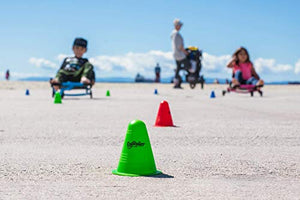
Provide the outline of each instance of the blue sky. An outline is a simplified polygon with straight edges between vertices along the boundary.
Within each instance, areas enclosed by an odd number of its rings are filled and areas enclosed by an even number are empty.
[[[158,61],[162,68],[162,76],[169,76],[173,74],[174,63],[171,53],[171,47],[170,34],[173,28],[172,21],[176,18],[180,18],[184,23],[182,33],[186,46],[197,46],[204,50],[203,75],[210,77],[229,78],[231,73],[224,66],[236,48],[242,45],[249,50],[250,56],[261,76],[267,81],[282,80],[300,80],[300,55],[299,51],[300,37],[300,17],[297,13],[300,7],[300,1],[277,1],[263,0],[219,1],[215,0],[207,1],[160,1],[156,0],[148,1],[55,1],[28,1],[11,1],[1,2],[0,22],[1,26],[0,32],[2,48],[1,47],[0,71],[2,75],[8,68],[15,79],[31,76],[54,76],[64,56],[72,55],[71,46],[74,38],[80,36],[88,39],[89,43],[88,51],[85,56],[95,65],[97,77],[117,76],[132,77],[138,72],[148,77],[154,77],[153,68]]]

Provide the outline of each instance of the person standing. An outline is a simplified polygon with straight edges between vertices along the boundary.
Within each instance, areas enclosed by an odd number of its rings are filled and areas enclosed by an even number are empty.
[[[171,38],[172,42],[173,56],[175,60],[176,64],[175,76],[174,81],[174,88],[181,88],[181,85],[182,79],[179,74],[180,70],[183,69],[189,69],[190,65],[190,63],[187,57],[188,53],[185,49],[184,46],[184,42],[183,38],[179,32],[183,24],[179,19],[175,19],[173,22],[174,26],[174,30],[172,31]]]
[[[155,82],[160,82],[160,75],[161,69],[159,65],[159,63],[157,63],[157,64],[154,71],[155,71]]]
[[[9,70],[7,70],[5,76],[6,80],[9,80],[10,76],[10,74]]]

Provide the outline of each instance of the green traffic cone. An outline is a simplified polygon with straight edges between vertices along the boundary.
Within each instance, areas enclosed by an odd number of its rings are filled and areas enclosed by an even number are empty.
[[[110,92],[111,91],[107,90],[106,95],[108,98],[110,96]]]
[[[152,151],[150,142],[145,124],[139,120],[135,120],[130,122],[128,126],[126,137],[124,142],[122,151],[119,162],[118,168],[111,172],[116,175],[127,176],[147,176],[161,174],[162,172],[157,170],[156,167]]]
[[[54,98],[54,103],[57,104],[61,104],[62,102],[60,92],[56,92]]]

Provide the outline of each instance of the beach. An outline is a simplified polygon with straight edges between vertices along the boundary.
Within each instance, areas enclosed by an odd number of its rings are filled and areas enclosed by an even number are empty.
[[[89,96],[75,97],[65,97],[60,104],[54,104],[49,83],[44,82],[0,81],[0,158],[0,199],[290,199],[300,199],[300,87],[295,85],[267,85],[263,88],[264,96],[245,94],[230,93],[222,97],[222,90],[226,89],[228,85],[205,85],[203,91],[198,84],[195,89],[190,89],[187,84],[183,84],[184,89],[173,89],[171,84],[129,83],[97,83],[93,88],[93,100]],[[163,175],[138,177],[116,176],[111,173],[118,165],[128,125],[134,119],[140,119],[146,124],[157,169],[162,171]],[[155,127],[154,125],[159,106],[162,100],[168,101],[175,127]],[[211,90],[215,91],[216,98],[210,99]],[[110,90],[111,97],[105,96],[107,90]],[[26,88],[30,90],[30,95],[25,95]],[[159,94],[153,93],[156,88]]]

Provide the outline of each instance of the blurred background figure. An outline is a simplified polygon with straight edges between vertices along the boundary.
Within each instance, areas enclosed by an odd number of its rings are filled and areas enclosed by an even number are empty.
[[[160,82],[160,78],[161,66],[160,68],[159,63],[157,63],[157,64],[154,71],[155,71],[155,82],[158,82],[156,83]]]
[[[7,70],[5,75],[5,79],[8,80],[9,80],[10,76],[10,74],[9,70]]]
[[[174,82],[174,88],[177,88],[182,89],[181,85],[182,79],[180,75],[179,74],[180,70],[185,69],[189,69],[190,67],[190,62],[187,57],[187,56],[189,53],[185,50],[184,46],[184,42],[183,38],[179,32],[181,29],[183,24],[179,19],[175,19],[173,22],[174,26],[174,29],[171,34],[172,46],[173,52],[173,56],[176,62],[176,68]]]

